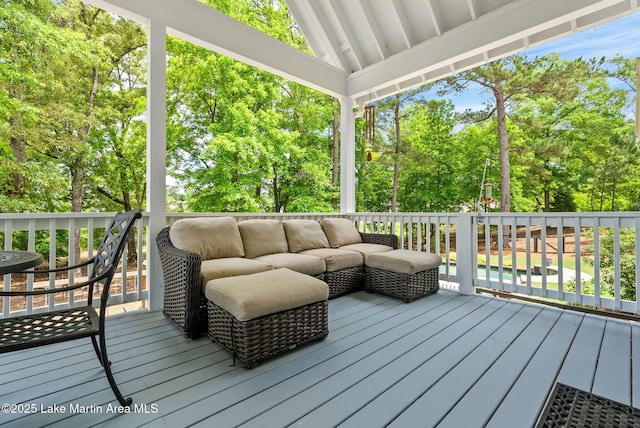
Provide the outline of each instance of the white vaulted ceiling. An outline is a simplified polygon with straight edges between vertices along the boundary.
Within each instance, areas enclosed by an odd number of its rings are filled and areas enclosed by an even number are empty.
[[[316,57],[344,71],[347,78],[347,93],[361,104],[506,56],[528,48],[636,11],[639,0],[365,0],[287,0],[287,5]]]

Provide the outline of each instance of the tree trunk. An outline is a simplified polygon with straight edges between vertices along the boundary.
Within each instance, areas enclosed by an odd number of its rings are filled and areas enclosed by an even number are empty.
[[[498,131],[500,158],[500,208],[501,212],[510,212],[510,172],[509,149],[509,144],[506,126],[506,118],[505,95],[499,85],[494,89],[494,93],[496,100],[496,107]],[[502,227],[503,241],[503,248],[510,248],[510,228],[507,224]]]
[[[12,136],[10,139],[10,145],[14,155],[16,163],[22,164],[26,162],[26,150],[24,141]],[[10,173],[12,184],[12,189],[9,191],[10,195],[22,195],[24,190],[24,178],[21,173],[14,170]],[[14,118],[10,118],[9,123],[11,127],[16,126],[16,122],[20,119]]]
[[[550,191],[548,187],[545,187],[544,190],[544,206],[543,211],[546,212],[550,212]]]

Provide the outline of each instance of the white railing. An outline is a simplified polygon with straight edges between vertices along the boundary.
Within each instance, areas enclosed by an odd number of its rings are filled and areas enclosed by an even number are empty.
[[[556,300],[640,314],[640,305],[636,296],[640,282],[640,270],[636,269],[640,253],[640,216],[634,213],[351,213],[344,216],[354,220],[362,232],[391,233],[398,235],[400,247],[439,254],[443,260],[440,273],[441,287],[471,293],[475,287]],[[57,245],[67,246],[70,261],[75,257],[70,230],[81,229],[82,252],[88,256],[101,238],[100,228],[105,228],[113,214],[0,214],[0,241],[5,249],[35,250],[36,242],[47,241],[46,256],[49,260],[58,259]],[[146,277],[143,263],[146,253],[148,218],[145,214],[136,231],[138,260],[134,269],[125,267],[121,275],[128,278],[126,287],[115,281],[110,305],[147,300],[149,291],[144,287]],[[167,213],[167,225],[180,218],[207,216],[233,216],[239,221],[247,219],[314,219],[343,216],[336,213]],[[10,313],[46,310],[27,300],[22,310],[9,305],[9,299],[3,299],[3,317]],[[66,306],[70,302],[82,300],[82,296],[70,295],[64,301],[48,302],[49,306]],[[11,285],[11,275],[4,278],[5,290]],[[12,246],[13,240],[22,242],[23,248]],[[25,287],[36,287],[44,284],[29,282]],[[44,287],[56,280],[50,277]],[[60,235],[67,236],[64,241],[59,240]]]
[[[640,216],[636,213],[551,213],[537,214],[494,213],[477,217],[475,230],[477,234],[474,244],[482,248],[477,253],[486,259],[475,265],[475,284],[482,287],[568,302],[603,309],[620,310],[633,313],[640,313],[640,301],[636,298],[640,281],[639,263],[640,259]],[[499,251],[507,242],[512,249]],[[499,233],[505,228],[509,234]],[[512,266],[519,268],[514,274]],[[481,266],[485,267],[484,272],[478,270]],[[493,267],[493,279],[489,267]]]
[[[76,230],[80,237],[80,260],[85,260],[93,256],[104,235],[105,228],[109,225],[114,215],[113,213],[82,213],[78,214],[0,214],[0,245],[5,250],[23,250],[40,252],[50,267],[72,266],[77,255],[74,236]],[[148,216],[144,215],[137,223],[133,232],[136,238],[136,251],[137,259],[135,263],[127,263],[128,250],[125,250],[119,270],[113,280],[110,292],[109,306],[139,301],[143,302],[149,298],[146,283],[145,259],[146,253]],[[29,297],[25,299],[20,297],[2,298],[2,317],[27,314],[66,308],[72,305],[82,304],[87,300],[86,290],[82,289],[66,293],[56,293],[55,298]],[[11,287],[30,290],[41,288],[52,288],[57,283],[77,283],[82,281],[81,273],[71,273],[70,278],[56,278],[54,274],[49,274],[47,278],[42,278],[38,275],[4,275],[4,290],[9,291]],[[94,299],[94,304],[99,304],[99,299]]]
[[[640,216],[636,213],[513,213],[451,214],[412,213],[380,214],[363,213],[348,215],[361,224],[361,229],[399,234],[401,247],[436,253],[442,256],[441,279],[446,284],[455,284],[468,290],[472,286],[590,306],[598,309],[619,310],[632,313],[640,313],[640,300],[636,299],[640,279],[640,231]]]

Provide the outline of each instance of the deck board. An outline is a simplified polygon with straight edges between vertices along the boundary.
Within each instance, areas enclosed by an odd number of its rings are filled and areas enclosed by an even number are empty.
[[[631,384],[630,380],[631,366],[631,327],[629,323],[624,321],[608,319],[600,351],[598,366],[593,384],[592,393],[626,404],[631,404]]]
[[[492,416],[488,424],[489,427],[499,427],[516,426],[523,421],[535,421],[544,406],[546,397],[551,391],[549,387],[555,380],[573,340],[584,317],[580,314],[569,312],[563,313],[524,369],[505,398]]]
[[[600,348],[606,325],[606,318],[592,315],[586,315],[578,331],[558,376],[557,381],[586,391],[591,391],[597,367]]]
[[[0,355],[0,402],[23,403],[70,408],[71,404],[102,409],[103,413],[37,413],[30,415],[0,414],[0,424],[10,427],[37,426],[169,426],[285,426],[290,425],[358,427],[395,426],[532,426],[556,380],[620,401],[637,403],[640,398],[640,378],[636,375],[640,350],[640,324],[484,296],[466,296],[445,290],[409,304],[382,295],[357,292],[329,302],[329,337],[264,362],[251,371],[232,364],[230,355],[205,337],[195,340],[185,339],[173,325],[157,313],[133,313],[108,319],[108,347],[115,378],[124,394],[133,397],[137,412],[121,415],[106,412],[107,406],[117,405],[88,339]]]

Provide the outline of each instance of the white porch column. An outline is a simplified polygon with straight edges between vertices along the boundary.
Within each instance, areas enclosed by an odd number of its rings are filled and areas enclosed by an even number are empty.
[[[340,97],[341,111],[341,133],[340,156],[340,209],[341,213],[352,213],[356,211],[355,194],[355,131],[354,102],[352,98],[348,97]]]
[[[475,292],[473,282],[473,266],[474,262],[473,251],[474,246],[472,241],[473,237],[474,215],[469,213],[457,215],[456,226],[456,273],[460,294],[472,294]]]
[[[158,233],[166,224],[166,26],[164,20],[152,17],[149,22],[148,37],[147,132],[147,210],[150,215],[149,222],[147,248],[147,273],[150,298],[148,307],[152,311],[158,311],[162,309],[163,303],[164,285],[161,267],[155,239]]]

